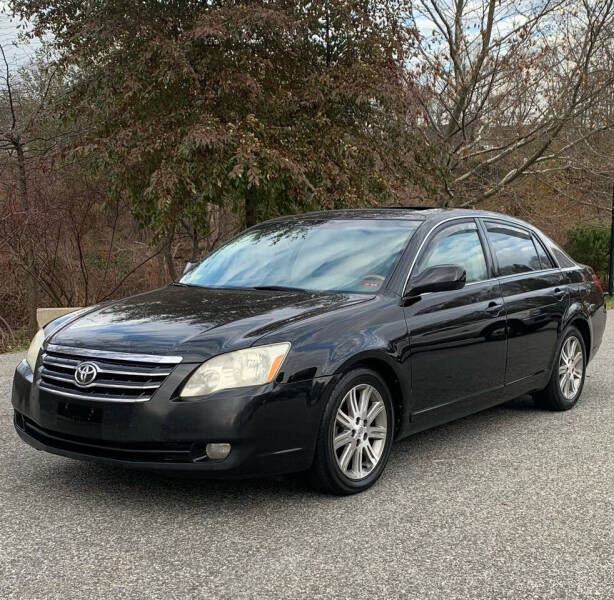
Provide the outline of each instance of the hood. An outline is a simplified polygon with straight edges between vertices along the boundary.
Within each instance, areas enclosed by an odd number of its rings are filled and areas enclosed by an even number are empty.
[[[184,362],[201,361],[213,355],[251,345],[264,335],[279,331],[286,325],[349,305],[369,300],[373,297],[361,294],[326,293],[240,289],[216,289],[171,285],[164,288],[118,301],[96,308],[58,328],[50,337],[49,342],[72,347],[157,355],[178,354],[184,357]]]

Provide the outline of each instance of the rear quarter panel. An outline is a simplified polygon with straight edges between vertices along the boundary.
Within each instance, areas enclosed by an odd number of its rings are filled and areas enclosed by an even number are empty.
[[[603,291],[593,278],[595,272],[589,267],[582,264],[572,268],[564,269],[570,290],[570,304],[564,321],[566,325],[578,318],[582,318],[588,323],[590,335],[589,361],[595,355],[602,342],[607,316],[607,310]]]

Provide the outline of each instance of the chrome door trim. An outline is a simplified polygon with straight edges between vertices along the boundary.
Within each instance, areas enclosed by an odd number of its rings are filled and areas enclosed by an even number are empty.
[[[543,274],[560,272],[560,270],[557,266],[549,269],[543,269],[531,271],[526,271],[505,275],[498,277],[499,280],[504,280],[509,279],[514,277],[527,276],[531,276],[535,274]]]

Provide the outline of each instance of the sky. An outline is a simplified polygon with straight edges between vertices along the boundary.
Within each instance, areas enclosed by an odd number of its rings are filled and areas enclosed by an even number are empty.
[[[34,55],[41,43],[36,40],[26,43],[21,42],[18,38],[19,32],[24,30],[18,28],[19,21],[10,17],[6,12],[6,1],[0,0],[0,43],[5,53],[11,69],[18,68],[25,65]]]

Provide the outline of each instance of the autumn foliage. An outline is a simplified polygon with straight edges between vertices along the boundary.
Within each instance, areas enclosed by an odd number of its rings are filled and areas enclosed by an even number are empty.
[[[482,0],[478,3],[392,0],[379,2],[334,0],[290,1],[107,0],[101,1],[11,0],[12,11],[33,24],[32,36],[45,36],[44,53],[21,71],[6,60],[0,95],[0,149],[5,163],[0,199],[0,270],[6,283],[0,295],[0,330],[32,328],[36,305],[83,305],[161,285],[178,276],[184,262],[204,255],[242,227],[279,214],[317,209],[387,204],[491,207],[528,218],[560,239],[571,222],[607,212],[614,151],[611,129],[614,123],[613,0],[595,4],[555,0]]]

